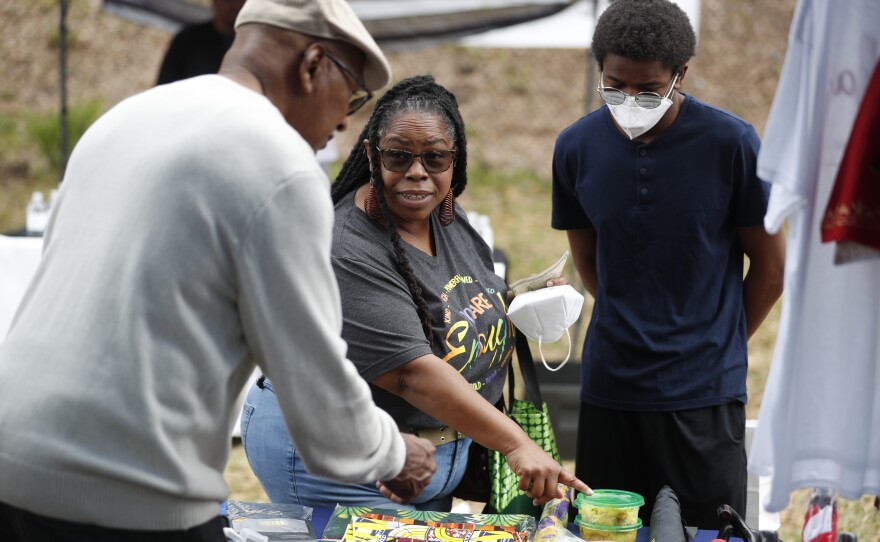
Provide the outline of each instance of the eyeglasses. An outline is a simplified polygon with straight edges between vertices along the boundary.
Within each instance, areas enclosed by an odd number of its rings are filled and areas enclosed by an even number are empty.
[[[678,71],[674,76],[665,95],[661,97],[660,95],[654,92],[641,92],[633,96],[615,88],[601,86],[603,79],[603,75],[600,71],[600,79],[597,85],[597,90],[603,100],[610,105],[620,105],[624,103],[627,97],[632,97],[637,105],[646,109],[652,109],[656,108],[662,103],[662,99],[667,98],[670,96],[678,76]]]
[[[347,116],[352,115],[365,105],[373,96],[372,92],[366,88],[364,81],[359,77],[343,62],[337,57],[325,49],[324,53],[341,71],[358,85],[359,89],[353,93],[348,105]]]
[[[387,170],[394,172],[407,172],[412,165],[415,159],[419,158],[424,169],[430,173],[439,173],[448,170],[454,161],[455,150],[431,150],[420,153],[413,153],[409,151],[396,149],[384,149],[376,147],[380,154],[382,163]]]

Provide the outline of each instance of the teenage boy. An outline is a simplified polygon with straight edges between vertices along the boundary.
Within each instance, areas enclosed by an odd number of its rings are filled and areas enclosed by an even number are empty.
[[[782,292],[784,242],[781,235],[768,235],[762,225],[770,188],[755,176],[759,139],[753,127],[739,118],[680,92],[697,42],[686,13],[668,0],[615,0],[599,19],[591,46],[600,71],[597,91],[606,104],[566,128],[557,139],[553,162],[553,228],[566,230],[577,271],[595,302],[583,349],[577,475],[595,487],[635,491],[646,498],[639,516],[648,523],[657,491],[667,483],[679,496],[684,522],[702,528],[719,528],[717,506],[728,503],[744,516],[747,486],[746,455],[744,447],[747,358],[747,343]],[[744,255],[749,257],[748,273],[744,276]]]

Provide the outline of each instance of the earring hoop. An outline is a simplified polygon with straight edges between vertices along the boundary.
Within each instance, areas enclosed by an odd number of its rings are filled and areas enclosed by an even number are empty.
[[[455,219],[454,202],[454,198],[451,188],[441,203],[439,214],[439,218],[440,222],[443,226],[447,226],[453,223]]]
[[[382,221],[383,215],[379,198],[375,185],[371,180],[370,184],[364,203],[364,210],[370,219],[377,221]]]

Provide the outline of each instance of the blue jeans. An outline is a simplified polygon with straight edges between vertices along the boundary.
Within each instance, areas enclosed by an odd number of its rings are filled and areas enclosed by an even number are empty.
[[[317,508],[334,508],[337,503],[346,506],[360,506],[439,511],[450,511],[452,503],[451,493],[464,476],[471,440],[466,438],[436,447],[437,470],[428,486],[408,505],[397,504],[383,497],[373,483],[361,484],[342,483],[310,474],[306,471],[301,458],[287,431],[271,382],[266,379],[263,390],[255,384],[250,388],[244,403],[241,421],[241,437],[249,463],[271,501],[277,503],[291,503]]]

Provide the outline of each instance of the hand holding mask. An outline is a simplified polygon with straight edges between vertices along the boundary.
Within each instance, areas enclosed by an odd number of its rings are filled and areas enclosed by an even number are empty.
[[[562,256],[552,265],[539,273],[516,281],[510,284],[510,289],[516,295],[535,290],[547,287],[549,280],[560,278],[569,254],[567,249]]]

